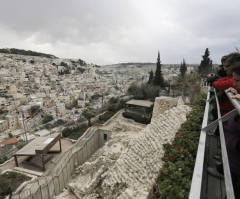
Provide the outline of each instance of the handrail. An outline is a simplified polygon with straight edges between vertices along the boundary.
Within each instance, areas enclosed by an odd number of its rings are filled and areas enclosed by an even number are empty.
[[[214,90],[217,107],[219,123],[219,127],[220,137],[221,147],[222,157],[224,173],[225,186],[226,188],[227,199],[235,199],[233,188],[231,175],[229,165],[227,152],[223,127],[220,110],[219,103],[216,92],[215,88]]]
[[[198,148],[197,153],[194,170],[192,180],[190,192],[189,197],[189,199],[200,199],[201,195],[202,176],[203,172],[203,168],[205,151],[206,133],[206,131],[202,129],[204,128],[206,126],[208,121],[209,107],[210,89],[210,87],[208,87],[208,93],[205,108],[203,120],[202,124],[202,128],[201,132],[200,135]]]
[[[225,91],[226,94],[233,105],[237,110],[240,115],[240,102],[237,100],[232,98],[233,94],[231,92],[227,92]]]
[[[237,110],[235,109],[231,111],[226,114],[220,118],[217,119],[209,124],[203,128],[202,129],[202,130],[207,131],[212,129],[217,126],[218,126],[219,121],[220,119],[223,123],[224,122],[228,120],[238,114]]]
[[[228,120],[238,114],[240,115],[240,102],[237,100],[232,98],[233,94],[225,91],[226,94],[233,105],[235,109],[221,117],[220,108],[218,99],[218,95],[213,87],[208,87],[208,93],[205,108],[201,131],[198,148],[195,164],[189,197],[189,199],[201,199],[202,184],[203,170],[205,150],[206,132],[218,126],[219,126],[220,139],[221,147],[222,159],[223,163],[224,177],[226,192],[227,199],[235,199],[231,175],[228,158],[227,150],[225,141],[225,137],[223,127],[223,122]],[[209,124],[208,125],[209,107],[211,102],[215,97],[217,107],[218,119]],[[210,98],[210,93],[214,93],[214,96]]]

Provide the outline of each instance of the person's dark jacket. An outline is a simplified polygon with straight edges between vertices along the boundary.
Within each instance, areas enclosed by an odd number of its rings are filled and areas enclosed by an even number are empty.
[[[225,124],[224,122],[224,132],[226,144],[226,148],[227,148],[229,164],[231,172],[239,176],[240,176],[240,119],[239,115],[233,118],[229,119]]]

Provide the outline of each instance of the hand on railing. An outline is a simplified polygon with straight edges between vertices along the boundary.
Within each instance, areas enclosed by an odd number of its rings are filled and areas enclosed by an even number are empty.
[[[234,99],[240,100],[240,94],[237,94],[231,97]]]
[[[226,89],[226,92],[230,92],[236,95],[238,94],[237,90],[235,88],[229,87],[231,88]]]

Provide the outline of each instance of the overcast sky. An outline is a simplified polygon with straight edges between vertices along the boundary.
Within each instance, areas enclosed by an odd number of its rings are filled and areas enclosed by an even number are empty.
[[[0,9],[0,48],[17,48],[36,51],[53,54],[59,57],[68,58],[80,58],[99,65],[123,62],[156,62],[157,51],[160,50],[162,63],[180,63],[183,58],[189,63],[200,63],[201,57],[208,46],[214,63],[219,63],[221,56],[235,50],[235,48],[240,48],[240,0],[176,0],[38,0],[0,0],[1,4]]]

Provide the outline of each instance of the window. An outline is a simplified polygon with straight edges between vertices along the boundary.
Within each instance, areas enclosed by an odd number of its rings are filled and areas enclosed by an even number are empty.
[[[107,141],[107,134],[104,134],[104,140]]]

